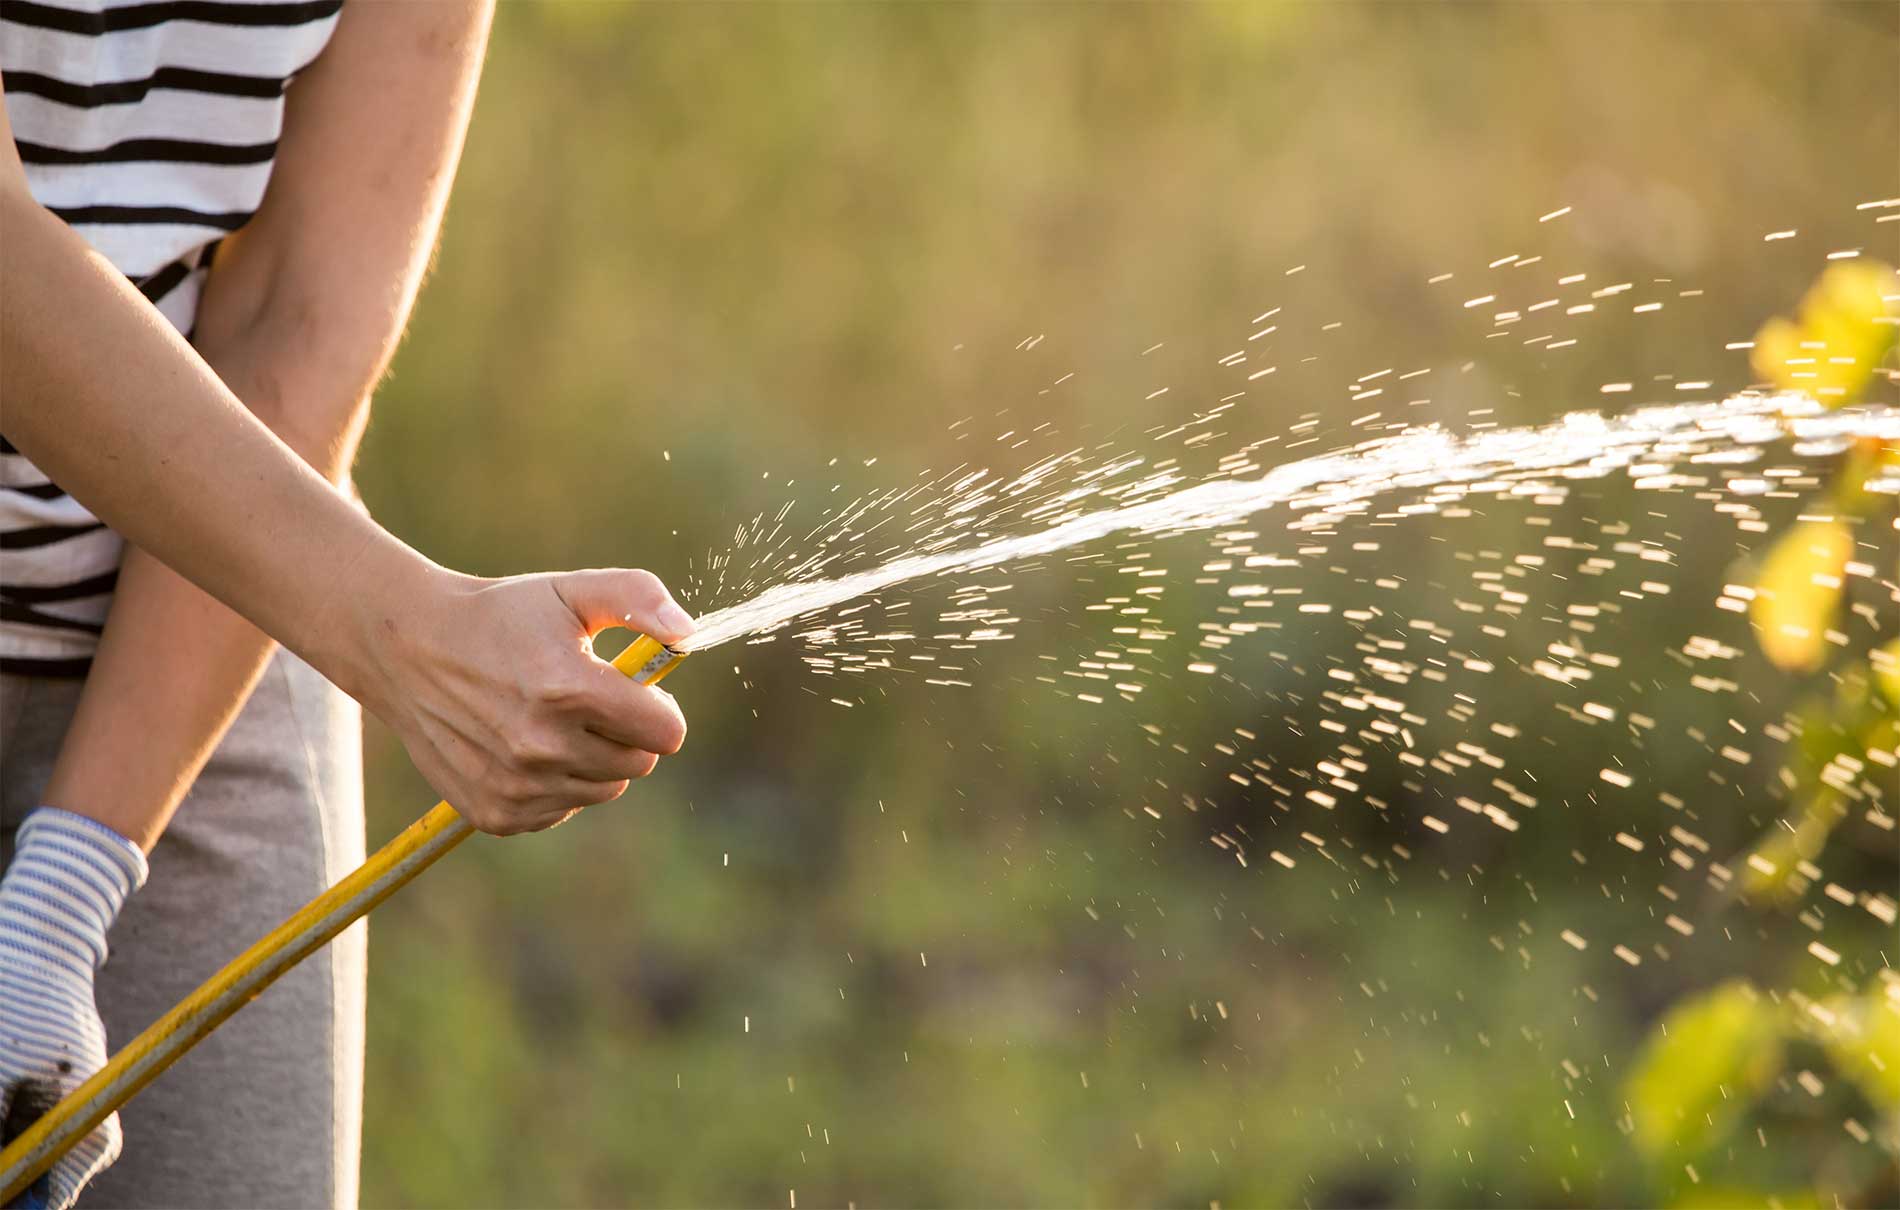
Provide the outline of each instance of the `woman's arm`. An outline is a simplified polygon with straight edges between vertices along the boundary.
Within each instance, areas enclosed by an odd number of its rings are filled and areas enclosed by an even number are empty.
[[[434,245],[470,116],[491,10],[479,2],[346,7],[328,48],[291,88],[270,187],[252,222],[221,244],[196,317],[194,346],[227,386],[294,451],[331,482],[346,482],[376,384],[399,341]],[[273,647],[268,637],[140,549],[128,548],[109,619],[79,706],[42,799],[104,823],[149,851],[255,683]]]
[[[31,196],[0,109],[0,423],[16,446],[109,525],[291,647],[391,725],[426,778],[476,826],[501,834],[549,826],[574,807],[612,798],[683,740],[684,723],[670,696],[627,680],[590,653],[587,636],[613,625],[634,625],[664,640],[683,638],[692,625],[655,578],[643,572],[602,570],[482,581],[437,567],[383,530],[250,414],[205,362],[117,271]]]

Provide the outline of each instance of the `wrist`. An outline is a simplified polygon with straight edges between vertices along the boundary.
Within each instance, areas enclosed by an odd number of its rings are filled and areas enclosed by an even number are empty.
[[[145,882],[149,870],[142,850],[102,822],[55,807],[43,806],[29,813],[17,832],[14,856],[0,885],[0,927],[5,929],[7,945],[16,952],[84,976],[96,971],[106,958],[106,935],[127,899]]]
[[[322,669],[341,688],[386,723],[395,724],[414,688],[419,649],[417,634],[432,629],[428,619],[443,610],[474,579],[438,565],[400,541],[385,535],[368,557],[359,560],[348,576],[348,590],[333,633],[330,656],[336,670]]]

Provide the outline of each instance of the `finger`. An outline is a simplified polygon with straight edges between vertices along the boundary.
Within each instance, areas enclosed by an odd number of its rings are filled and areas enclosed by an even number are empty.
[[[564,787],[558,794],[542,799],[518,812],[505,835],[539,832],[558,826],[588,807],[614,800],[624,793],[630,784],[627,780],[596,781],[572,777],[564,783]]]
[[[568,772],[580,781],[609,783],[641,778],[650,773],[657,762],[658,755],[591,732],[582,732],[576,740],[576,750],[568,759]]]
[[[90,1181],[119,1158],[122,1148],[122,1134],[118,1115],[114,1113],[70,1149],[48,1172],[51,1196],[49,1206],[63,1209],[71,1206]]]
[[[64,1090],[53,1078],[22,1077],[0,1091],[0,1133],[5,1143],[10,1143],[23,1134],[58,1103]]]
[[[661,755],[674,755],[682,748],[687,730],[685,717],[674,697],[662,689],[633,682],[616,671],[600,678],[582,705],[583,723],[594,735],[623,746]]]
[[[692,618],[673,598],[659,578],[646,571],[626,569],[594,569],[559,574],[552,578],[556,590],[590,636],[611,627],[628,627],[668,644],[684,640],[697,628]]]
[[[570,784],[573,789],[563,796],[568,815],[584,807],[598,805],[618,799],[631,786],[627,779],[595,781],[576,778]]]

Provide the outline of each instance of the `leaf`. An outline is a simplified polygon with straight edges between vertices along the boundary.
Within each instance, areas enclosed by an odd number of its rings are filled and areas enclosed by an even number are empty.
[[[1772,900],[1786,907],[1799,899],[1812,884],[1798,871],[1801,863],[1814,860],[1822,852],[1833,830],[1846,814],[1837,790],[1821,785],[1807,800],[1796,822],[1790,827],[1774,826],[1758,841],[1743,872],[1742,887],[1750,897]]]
[[[1841,1073],[1854,1081],[1871,1103],[1887,1114],[1900,1114],[1900,1004],[1877,987],[1857,997],[1831,1002],[1832,1020],[1821,1040],[1833,1064]]]
[[[1772,663],[1787,671],[1813,672],[1824,662],[1827,650],[1825,634],[1838,605],[1846,565],[1854,549],[1852,532],[1844,520],[1804,520],[1783,534],[1769,554],[1758,577],[1751,612],[1760,645]]]
[[[1895,639],[1870,652],[1870,667],[1874,683],[1892,709],[1900,709],[1900,639]]]
[[[1782,1066],[1782,1014],[1746,981],[1734,980],[1673,1006],[1646,1042],[1624,1086],[1637,1147],[1654,1160],[1677,1150],[1695,1151],[1723,1136],[1751,1103],[1768,1089]]]
[[[1803,392],[1833,407],[1857,400],[1894,347],[1897,330],[1887,300],[1897,295],[1893,269],[1876,261],[1859,259],[1830,266],[1802,301],[1796,321],[1770,319],[1757,334],[1750,360],[1755,371],[1781,389]]]

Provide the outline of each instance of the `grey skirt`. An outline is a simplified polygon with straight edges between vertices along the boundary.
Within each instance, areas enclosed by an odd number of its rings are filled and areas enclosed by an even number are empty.
[[[364,859],[360,715],[357,706],[303,662],[280,650],[152,854],[150,880],[128,903],[109,937],[110,955],[96,986],[110,1046],[116,1050],[239,952]],[[356,1205],[360,1145],[365,1003],[365,930],[360,923],[275,984],[145,1089],[123,1111],[125,1154],[81,1198],[81,1207],[307,1207]],[[0,675],[0,861],[10,860],[15,829],[39,798],[81,694],[80,680]]]

